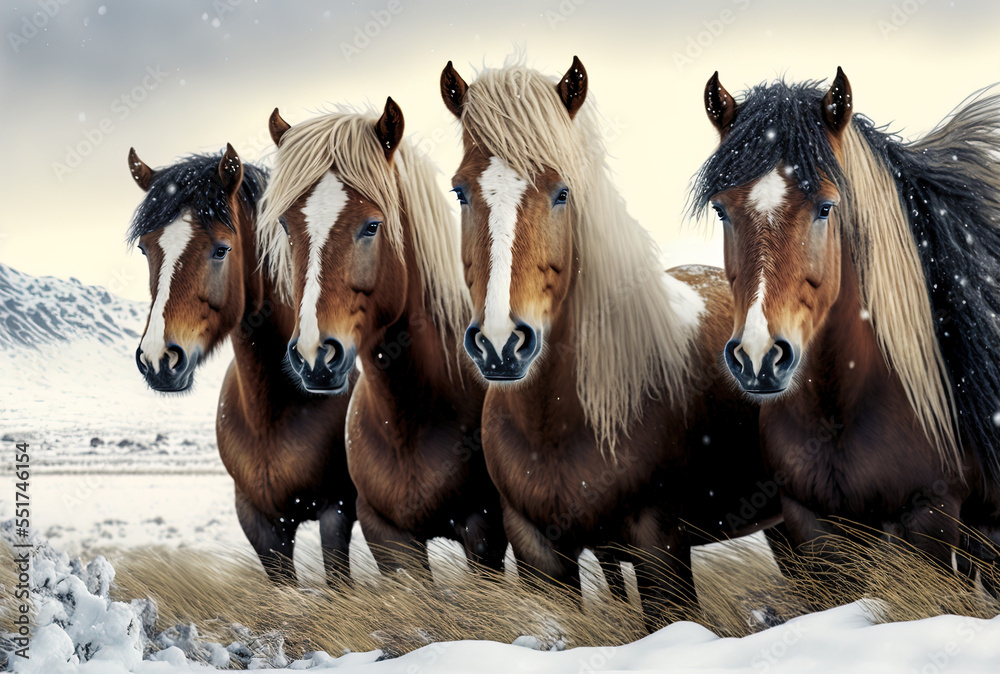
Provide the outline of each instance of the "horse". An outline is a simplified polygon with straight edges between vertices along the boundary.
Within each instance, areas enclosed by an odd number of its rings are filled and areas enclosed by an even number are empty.
[[[717,71],[705,86],[705,107],[722,141],[695,178],[691,197],[694,216],[712,207],[723,224],[726,273],[736,299],[733,330],[723,354],[734,382],[761,406],[762,449],[770,467],[786,476],[781,492],[782,509],[793,544],[816,551],[820,571],[834,561],[821,547],[828,534],[851,536],[861,524],[892,540],[908,543],[944,567],[968,571],[968,557],[953,554],[957,547],[995,560],[1000,520],[1000,365],[998,361],[1000,296],[995,279],[1000,267],[1000,95],[985,93],[973,98],[924,138],[908,144],[855,111],[851,85],[839,67],[832,84],[775,82],[750,88],[739,104],[720,83]],[[980,532],[968,538],[960,534],[960,521]],[[987,589],[996,594],[995,580],[983,576]]]
[[[359,361],[362,373],[350,400],[347,425],[348,468],[358,490],[357,516],[381,572],[429,566],[425,545],[434,536],[460,540],[469,560],[487,569],[500,571],[507,548],[497,493],[490,480],[479,446],[483,390],[466,371],[458,350],[470,303],[460,276],[457,227],[443,193],[436,188],[434,166],[402,139],[404,124],[401,108],[389,97],[380,117],[342,110],[289,126],[275,109],[268,124],[277,149],[274,173],[261,202],[259,244],[272,261],[291,260],[271,267],[276,285],[297,309],[286,358],[300,385],[308,392],[337,396],[344,391],[345,374]]]
[[[615,597],[626,597],[619,561],[633,561],[647,627],[654,628],[671,609],[697,607],[690,561],[692,544],[745,535],[781,521],[776,487],[757,450],[758,412],[728,383],[717,354],[728,338],[733,302],[721,270],[696,265],[663,271],[650,236],[629,214],[610,177],[597,112],[587,100],[588,78],[578,57],[561,80],[553,80],[516,62],[482,72],[468,85],[449,61],[439,83],[445,106],[461,121],[464,153],[452,183],[462,211],[462,259],[474,309],[464,337],[465,351],[488,386],[484,409],[483,450],[494,481],[501,494],[505,527],[516,557],[536,575],[580,587],[578,556],[587,547],[595,552]],[[741,501],[752,497],[755,505],[741,514]]]
[[[135,182],[147,194],[134,215],[128,237],[148,257],[152,306],[135,360],[149,387],[162,392],[183,392],[191,387],[196,367],[228,337],[235,353],[222,384],[215,432],[221,459],[234,480],[236,511],[241,526],[271,580],[280,583],[296,582],[293,556],[296,529],[303,521],[318,520],[327,582],[336,587],[349,582],[349,547],[357,494],[347,472],[344,438],[347,400],[307,394],[288,377],[284,364],[285,347],[294,323],[293,308],[281,301],[271,282],[259,270],[261,260],[255,249],[256,207],[267,180],[266,171],[241,161],[230,144],[222,154],[193,154],[168,167],[152,170],[130,149],[128,163]]]

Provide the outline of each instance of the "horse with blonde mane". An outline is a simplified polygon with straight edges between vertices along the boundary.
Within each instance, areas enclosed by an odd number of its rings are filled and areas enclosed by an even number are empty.
[[[357,512],[365,536],[382,571],[402,565],[404,556],[434,537],[458,538],[471,561],[500,570],[507,547],[497,493],[489,478],[479,445],[483,390],[459,355],[462,329],[469,315],[469,300],[461,279],[457,226],[436,183],[433,166],[403,140],[403,115],[391,97],[380,117],[344,112],[324,115],[290,127],[275,110],[270,119],[271,136],[278,147],[275,170],[263,198],[258,244],[272,264],[270,276],[296,308],[295,327],[287,348],[289,366],[305,391],[336,396],[343,393],[357,359],[363,372],[352,395],[347,424],[348,466],[358,491]]]
[[[318,520],[326,577],[331,586],[349,582],[349,548],[356,492],[347,471],[344,440],[347,401],[304,393],[284,369],[285,348],[294,324],[293,308],[279,298],[272,283],[260,273],[255,243],[256,208],[267,179],[266,171],[242,162],[231,145],[220,155],[191,155],[165,168],[151,169],[131,149],[128,162],[135,183],[147,194],[135,213],[129,235],[148,259],[152,300],[149,318],[136,355],[137,366],[151,388],[165,392],[183,392],[191,387],[196,369],[227,337],[231,340],[235,357],[225,376],[218,404],[216,430],[219,455],[235,483],[236,511],[241,526],[273,582],[295,582],[293,558],[296,531],[303,521]]]
[[[597,113],[587,99],[588,79],[578,58],[563,78],[554,80],[519,64],[482,72],[468,85],[449,62],[441,76],[443,101],[462,123],[464,155],[452,182],[462,210],[462,257],[474,307],[464,346],[488,387],[483,420],[483,445],[489,469],[503,502],[505,528],[518,560],[542,576],[579,585],[578,555],[587,547],[597,553],[614,594],[625,596],[618,560],[633,561],[648,627],[656,627],[670,609],[696,603],[690,560],[691,544],[750,534],[780,520],[775,486],[757,451],[758,413],[728,382],[717,355],[728,338],[733,303],[721,269],[682,266],[664,273],[649,235],[629,215],[610,178]],[[752,496],[755,508],[741,507]]]
[[[825,534],[852,534],[860,524],[912,545],[946,567],[968,571],[968,557],[954,554],[958,546],[985,560],[996,560],[1000,531],[1000,318],[1000,295],[996,281],[1000,260],[1000,94],[977,95],[926,137],[906,144],[854,112],[853,90],[841,69],[831,85],[775,83],[753,87],[738,104],[713,75],[704,91],[707,113],[722,141],[698,174],[693,193],[694,213],[714,207],[724,227],[726,271],[737,301],[732,337],[724,352],[733,380],[761,406],[762,445],[770,466],[788,476],[782,487],[783,512],[793,543],[819,555],[819,571],[826,571]],[[982,574],[987,588],[996,595],[996,575]],[[979,531],[963,537],[960,521]]]

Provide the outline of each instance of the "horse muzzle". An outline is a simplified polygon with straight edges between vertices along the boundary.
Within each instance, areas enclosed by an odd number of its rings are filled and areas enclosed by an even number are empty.
[[[297,348],[297,339],[290,342],[287,349],[287,360],[292,370],[299,378],[304,389],[311,393],[327,395],[339,395],[347,392],[350,383],[349,379],[356,360],[356,351],[354,345],[346,350],[340,341],[329,337],[321,344],[312,363],[308,363]]]
[[[156,391],[168,393],[186,392],[193,384],[194,374],[201,355],[200,349],[193,350],[189,353],[182,347],[174,343],[168,345],[155,366],[142,350],[141,345],[136,352],[136,359],[137,367],[149,386]]]
[[[472,324],[466,331],[464,345],[466,351],[478,368],[485,379],[491,382],[517,381],[524,378],[530,366],[541,350],[541,338],[528,324],[518,323],[510,334],[499,352],[491,340],[487,338],[478,325]]]
[[[733,377],[745,392],[765,398],[778,395],[785,392],[790,385],[800,359],[800,353],[786,340],[779,337],[761,359],[759,368],[756,368],[752,357],[743,348],[741,339],[735,338],[728,342],[725,349],[725,361]]]

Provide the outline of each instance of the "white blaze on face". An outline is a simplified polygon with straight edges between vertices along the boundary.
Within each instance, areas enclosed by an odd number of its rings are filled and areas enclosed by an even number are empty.
[[[766,287],[764,272],[762,268],[756,297],[747,314],[740,348],[750,358],[754,375],[759,374],[764,356],[769,352],[773,343],[764,310]],[[748,195],[749,204],[773,227],[777,215],[784,203],[787,191],[787,184],[779,169],[776,168],[757,181]]]
[[[303,211],[309,248],[304,290],[299,315],[299,335],[296,347],[299,353],[310,366],[315,362],[320,345],[320,333],[318,325],[318,303],[321,292],[321,282],[323,250],[332,230],[348,200],[348,196],[343,185],[333,172],[329,171],[324,175],[306,202]]]
[[[156,373],[162,359],[166,352],[165,317],[166,306],[169,299],[172,280],[176,267],[194,232],[190,222],[183,216],[165,227],[156,243],[160,248],[162,253],[156,289],[156,294],[151,311],[147,328],[140,345],[144,360]]]
[[[481,175],[478,181],[483,198],[489,208],[488,224],[491,237],[490,266],[482,331],[483,336],[491,342],[499,355],[515,327],[510,317],[510,299],[513,259],[513,249],[519,205],[527,187],[527,182],[496,156],[490,158],[489,166]]]
[[[749,202],[761,215],[765,216],[769,224],[774,224],[774,219],[784,202],[787,189],[787,182],[776,167],[775,169],[758,180],[751,190],[749,196]]]
[[[748,311],[740,346],[744,352],[751,360],[754,375],[760,372],[763,358],[768,352],[773,344],[764,311],[764,300],[766,289],[765,279],[762,271],[755,301]]]

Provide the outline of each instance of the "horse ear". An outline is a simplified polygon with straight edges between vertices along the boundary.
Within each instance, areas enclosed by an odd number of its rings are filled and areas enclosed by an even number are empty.
[[[569,113],[571,119],[574,118],[586,99],[588,84],[587,73],[582,63],[576,55],[572,64],[557,86],[557,91],[561,100]]]
[[[852,92],[850,84],[842,69],[838,66],[837,74],[831,87],[823,99],[822,104],[822,112],[824,120],[828,127],[834,134],[839,136],[846,127],[851,118],[853,110]]]
[[[736,116],[737,106],[735,101],[726,89],[721,85],[717,70],[707,83],[704,94],[706,111],[710,120],[723,138],[728,132],[730,127]]]
[[[276,107],[272,113],[269,120],[269,130],[272,140],[276,146],[280,146],[280,141],[282,137],[291,127],[279,114],[279,109]]]
[[[218,168],[218,173],[224,187],[228,194],[233,194],[240,188],[243,178],[243,168],[242,163],[237,153],[231,144],[227,143],[227,148],[220,161]]]
[[[148,191],[156,171],[149,168],[138,156],[134,148],[130,148],[128,159],[129,167],[131,173],[137,185],[144,191]]]
[[[440,86],[442,97],[447,108],[457,117],[461,118],[462,108],[468,88],[469,87],[453,66],[450,60],[442,72],[440,82]]]
[[[391,160],[392,156],[402,140],[404,129],[404,121],[402,111],[392,98],[388,96],[382,116],[375,123],[375,132],[387,160]]]

